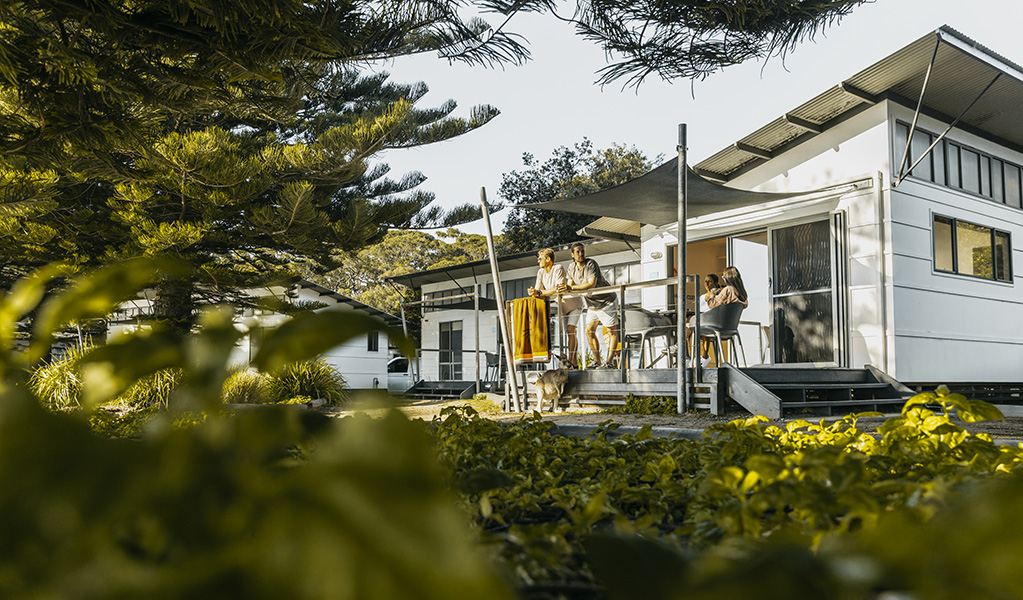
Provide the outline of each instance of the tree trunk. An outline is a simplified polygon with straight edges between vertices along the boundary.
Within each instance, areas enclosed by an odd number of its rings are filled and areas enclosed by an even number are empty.
[[[163,277],[156,286],[156,295],[153,305],[153,317],[154,325],[158,324],[170,330],[183,334],[188,334],[191,330],[194,320],[195,303],[193,297],[193,282],[184,278]]]

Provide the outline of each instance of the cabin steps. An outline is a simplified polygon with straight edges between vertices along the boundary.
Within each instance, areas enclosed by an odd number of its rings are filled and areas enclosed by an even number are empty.
[[[754,367],[737,369],[776,399],[773,403],[767,400],[761,403],[759,413],[773,418],[807,416],[838,416],[851,413],[866,412],[897,413],[914,392],[871,366],[862,369],[844,368],[774,368]],[[765,403],[772,406],[764,409]]]
[[[463,399],[471,399],[475,391],[475,381],[429,381],[421,380],[404,392],[403,396],[412,399],[446,400]]]

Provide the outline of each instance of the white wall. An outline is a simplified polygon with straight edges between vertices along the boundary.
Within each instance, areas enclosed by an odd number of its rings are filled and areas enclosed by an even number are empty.
[[[928,182],[908,178],[891,192],[892,266],[894,278],[894,299],[895,375],[902,381],[939,383],[968,381],[1017,382],[1023,379],[1023,295],[1020,290],[1019,266],[1023,260],[1023,211],[980,197]],[[934,213],[1010,232],[1012,242],[1013,282],[1000,282],[934,271],[931,228]],[[1023,155],[954,128],[947,138],[1017,164],[1023,164]],[[932,133],[940,133],[946,126],[922,116],[918,126]],[[908,123],[912,121],[912,111],[897,106],[892,108],[892,117]],[[895,165],[901,159],[901,148],[894,148],[892,161]]]

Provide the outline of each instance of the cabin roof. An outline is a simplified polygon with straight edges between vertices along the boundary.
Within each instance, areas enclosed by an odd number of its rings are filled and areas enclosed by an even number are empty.
[[[1023,95],[1023,68],[945,25],[839,83],[695,165],[694,170],[704,177],[726,182],[883,100],[890,100],[915,109],[927,77],[921,111],[945,123],[951,123],[970,106],[956,127],[990,138],[1007,147],[1023,152],[1023,105],[1019,100]],[[997,80],[987,91],[981,94],[997,75]],[[934,62],[928,79],[927,72],[933,56]]]

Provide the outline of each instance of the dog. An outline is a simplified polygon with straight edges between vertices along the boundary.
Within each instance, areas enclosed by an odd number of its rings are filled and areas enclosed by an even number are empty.
[[[537,399],[537,411],[543,412],[543,404],[545,400],[549,400],[551,404],[551,412],[555,411],[562,395],[564,386],[567,381],[569,369],[567,365],[563,363],[558,369],[551,369],[546,371],[537,378],[534,385]]]

